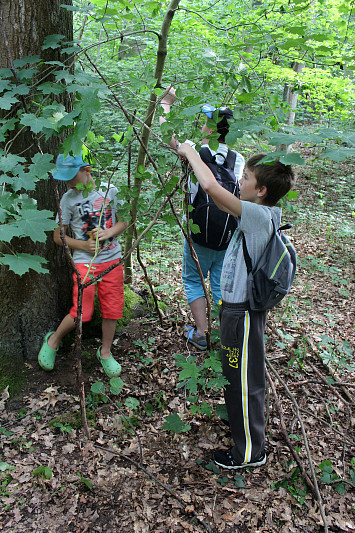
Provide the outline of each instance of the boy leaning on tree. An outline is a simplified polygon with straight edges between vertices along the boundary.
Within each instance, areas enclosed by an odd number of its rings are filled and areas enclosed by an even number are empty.
[[[265,373],[264,364],[264,333],[267,311],[252,311],[249,306],[247,292],[247,270],[243,254],[242,237],[244,235],[253,265],[261,255],[273,234],[272,211],[280,223],[281,209],[275,205],[291,188],[295,181],[295,177],[291,167],[276,161],[271,164],[259,163],[265,155],[261,154],[252,157],[247,161],[246,169],[240,184],[240,200],[217,183],[212,173],[189,144],[183,142],[178,149],[179,156],[187,158],[201,187],[212,197],[219,208],[239,218],[239,227],[235,232],[228,247],[224,260],[221,279],[222,304],[220,314],[221,349],[223,373],[229,383],[225,389],[225,399],[234,446],[229,450],[218,450],[214,452],[213,459],[216,464],[224,468],[231,469],[262,465],[266,463],[264,417]]]
[[[111,185],[103,184],[97,189],[91,174],[91,166],[83,161],[82,155],[64,157],[61,153],[56,160],[57,171],[53,173],[53,178],[67,183],[68,189],[60,201],[64,230],[70,226],[74,237],[66,236],[66,242],[73,251],[73,260],[81,275],[81,280],[88,276],[89,266],[95,254],[97,235],[99,244],[99,251],[90,268],[90,276],[99,274],[118,261],[121,256],[121,247],[117,238],[127,228],[127,222],[116,221],[117,197],[118,190]],[[123,266],[119,265],[101,278],[99,283],[86,287],[83,292],[82,308],[83,312],[82,317],[83,323],[91,320],[94,308],[95,288],[97,288],[102,318],[102,344],[97,351],[97,357],[108,377],[118,377],[121,372],[121,366],[113,357],[111,351],[117,320],[122,317],[124,299],[123,290]],[[38,356],[39,365],[48,372],[53,369],[57,352],[63,338],[75,328],[75,318],[77,314],[77,305],[78,287],[75,273],[73,273],[73,305],[56,330],[47,333]],[[53,238],[56,244],[63,246],[59,227],[54,230]],[[88,190],[88,194],[84,196],[81,188],[83,184]]]

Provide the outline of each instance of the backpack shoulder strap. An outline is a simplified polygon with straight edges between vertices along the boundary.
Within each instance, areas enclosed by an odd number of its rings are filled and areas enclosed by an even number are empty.
[[[234,171],[235,164],[237,155],[235,152],[229,149],[228,148],[228,152],[224,162],[224,166]]]
[[[242,239],[243,253],[246,266],[248,275],[252,272],[252,265],[250,256],[247,249],[246,241],[244,233],[242,233]]]
[[[253,268],[252,265],[251,259],[247,249],[246,241],[244,233],[242,233],[242,239],[243,253],[246,266],[248,275],[251,273]],[[264,250],[258,259],[259,261],[265,251],[269,245],[273,237],[277,230],[276,221],[275,223],[275,218],[272,213],[270,211],[272,224],[273,226],[273,230],[269,240]],[[258,262],[257,260],[256,265]]]
[[[233,150],[228,149],[227,155],[225,157],[220,154],[224,159],[222,166],[231,170],[234,171],[235,164],[237,155]],[[208,163],[212,163],[216,164],[216,155],[218,155],[218,152],[213,156],[208,146],[203,146],[200,151],[199,154],[203,162]]]
[[[207,164],[207,163],[211,163],[214,162],[214,157],[211,152],[209,148],[206,146],[202,146],[199,152],[199,155],[202,161]]]

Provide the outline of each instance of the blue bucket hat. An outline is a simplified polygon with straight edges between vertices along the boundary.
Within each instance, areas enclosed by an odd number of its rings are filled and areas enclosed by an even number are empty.
[[[73,157],[69,155],[64,159],[63,154],[59,154],[57,158],[56,163],[57,171],[52,174],[54,179],[65,181],[69,181],[73,179],[76,175],[80,168],[87,166],[87,163],[83,162],[82,154]]]

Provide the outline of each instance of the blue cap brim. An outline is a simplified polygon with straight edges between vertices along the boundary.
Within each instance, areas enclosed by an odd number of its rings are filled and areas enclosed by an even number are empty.
[[[57,171],[52,174],[53,178],[57,180],[64,181],[69,181],[73,179],[76,175],[80,167],[77,169],[78,168],[74,168],[69,171],[69,169],[66,170],[64,175],[62,171]]]
[[[201,111],[208,117],[206,118],[212,119],[213,115],[213,113],[216,109],[215,107],[209,104],[204,104],[202,107]]]
[[[88,165],[84,162],[81,154],[75,157],[68,155],[64,160],[63,154],[59,154],[57,158],[56,163],[57,170],[52,174],[54,179],[62,181],[69,181],[73,179],[81,168]]]

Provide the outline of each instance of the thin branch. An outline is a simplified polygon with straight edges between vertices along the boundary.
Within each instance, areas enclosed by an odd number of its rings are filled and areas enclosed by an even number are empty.
[[[299,455],[295,449],[289,437],[281,406],[278,398],[275,385],[266,367],[266,375],[268,380],[274,397],[275,405],[279,415],[280,421],[281,431],[283,435],[284,439],[290,450],[300,470],[302,476],[304,480],[307,485],[311,490],[314,495],[316,495],[314,485],[308,475],[305,469],[301,459]]]
[[[157,297],[155,293],[153,285],[149,276],[146,268],[141,258],[139,245],[137,245],[136,254],[138,262],[141,267],[143,271],[144,277],[149,287],[153,299],[157,314],[159,318],[160,325],[163,327],[163,319],[161,310],[158,303]],[[134,226],[134,235],[136,239],[137,237],[137,233],[136,226]]]
[[[324,526],[324,532],[328,533],[329,530],[322,500],[318,485],[312,458],[310,452],[308,441],[304,426],[303,421],[300,415],[298,404],[288,387],[281,377],[267,358],[266,359],[266,363],[275,375],[286,391],[294,406],[301,429],[304,441],[307,456],[311,472],[313,484],[306,483],[311,487],[313,486],[312,491],[316,498]],[[278,407],[281,417],[281,409],[278,403],[276,392],[273,382],[267,369],[266,370],[267,375]],[[293,447],[289,445],[289,439],[286,427],[284,427],[283,432],[288,446],[296,459],[296,451],[292,452]],[[300,468],[301,472],[305,473],[304,468],[299,459],[297,462]],[[309,479],[308,474],[305,479]]]
[[[190,254],[195,264],[197,270],[200,277],[201,284],[204,292],[206,304],[207,312],[207,316],[208,328],[206,332],[206,337],[207,349],[210,350],[211,348],[211,306],[203,274],[200,265],[198,257],[193,245],[191,237],[191,233],[189,229],[189,210],[188,191],[185,194],[185,208],[187,227],[186,236],[186,240],[188,244],[190,250]],[[186,174],[188,171],[188,166],[186,169]]]

